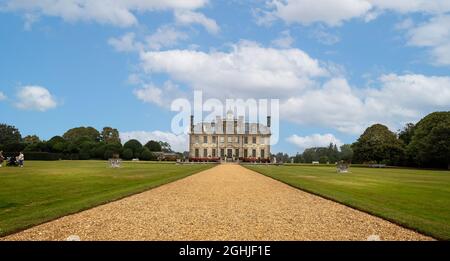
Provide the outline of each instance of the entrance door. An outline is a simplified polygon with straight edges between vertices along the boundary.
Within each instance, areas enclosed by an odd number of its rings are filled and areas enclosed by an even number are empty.
[[[227,156],[228,158],[232,158],[233,157],[232,153],[232,149],[227,149]]]

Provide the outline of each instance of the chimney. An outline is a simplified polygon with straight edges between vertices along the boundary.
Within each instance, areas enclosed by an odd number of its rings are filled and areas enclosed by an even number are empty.
[[[270,128],[271,126],[271,116],[267,116],[267,127]]]

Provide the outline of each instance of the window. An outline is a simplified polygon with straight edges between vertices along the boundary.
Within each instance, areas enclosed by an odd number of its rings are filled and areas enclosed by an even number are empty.
[[[203,143],[207,144],[208,142],[208,138],[209,137],[205,136],[203,138]]]
[[[240,154],[239,156],[239,149],[235,149],[235,157],[239,158]]]
[[[195,136],[195,143],[197,143],[198,145],[199,141],[199,136]]]
[[[228,143],[232,143],[232,138],[233,137],[229,136],[228,135],[227,140]]]
[[[228,158],[232,158],[233,157],[232,153],[232,149],[227,149],[227,156]]]
[[[248,157],[248,153],[247,149],[244,149],[244,158],[247,158]]]
[[[256,136],[253,136],[252,139],[252,143],[255,144],[256,144]]]
[[[224,143],[224,137],[222,137],[224,136],[220,137],[220,143]]]
[[[256,158],[256,149],[253,149],[252,152],[252,157]]]
[[[239,143],[240,139],[239,140],[239,136],[236,136],[235,141],[237,143]]]
[[[220,156],[222,157],[226,156],[225,155],[224,149],[221,149],[220,152],[221,153]]]
[[[260,152],[261,158],[265,158],[265,150],[263,149],[262,148]]]
[[[195,149],[195,157],[198,158],[199,156],[199,149]]]
[[[216,157],[216,149],[212,149],[212,157]]]
[[[244,144],[248,144],[248,138],[246,135],[244,138]]]
[[[217,136],[212,136],[212,142],[214,145],[217,141]]]
[[[208,157],[207,153],[207,149],[204,149],[203,152],[203,157],[206,157],[204,158]]]

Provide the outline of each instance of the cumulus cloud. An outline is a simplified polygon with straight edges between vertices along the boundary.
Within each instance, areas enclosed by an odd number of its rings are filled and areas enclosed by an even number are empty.
[[[264,16],[270,17],[269,21],[276,17],[290,23],[299,23],[304,25],[308,25],[314,23],[323,23],[329,26],[339,26],[344,22],[356,18],[363,18],[367,21],[375,19],[378,14],[387,11],[397,12],[402,14],[411,13],[443,14],[450,11],[450,2],[446,0],[399,0],[395,1],[389,0],[343,0],[339,1],[329,0],[275,0],[266,2],[270,11],[263,12]]]
[[[158,28],[155,33],[146,37],[146,42],[148,47],[152,50],[159,50],[164,47],[172,47],[176,45],[182,40],[186,40],[189,36],[187,34],[183,32],[178,30],[171,26],[163,26],[159,28]]]
[[[377,82],[377,86],[364,89],[352,88],[345,79],[341,78],[330,79],[322,88],[310,90],[288,99],[280,105],[280,112],[285,119],[304,125],[327,127],[332,128],[344,133],[355,134],[361,133],[368,126],[375,123],[383,123],[393,129],[397,129],[407,122],[415,122],[428,113],[438,110],[448,110],[450,102],[450,77],[439,77],[414,74],[400,75],[390,74],[381,76]]]
[[[141,65],[144,73],[151,75],[163,74],[175,82],[186,85],[193,90],[202,90],[207,97],[218,98],[222,97],[233,98],[280,98],[280,118],[302,125],[331,128],[347,134],[357,134],[373,123],[383,123],[394,129],[400,128],[404,123],[416,121],[431,111],[449,109],[450,99],[450,77],[427,76],[419,74],[386,74],[375,80],[371,86],[350,86],[346,78],[337,73],[333,73],[333,68],[311,57],[300,49],[284,49],[266,48],[251,42],[240,42],[227,51],[217,51],[203,52],[192,50],[174,50],[141,52]],[[139,99],[157,104],[166,104],[163,97],[165,93],[170,93],[161,88],[150,86],[135,93]]]
[[[338,147],[344,144],[332,134],[312,134],[314,135],[304,136],[292,135],[286,139],[289,143],[294,144],[299,150],[299,152],[303,152],[305,149],[315,147],[327,147],[331,143],[336,144]]]
[[[304,52],[298,49],[283,49],[265,48],[253,42],[242,41],[234,45],[229,52],[216,51],[204,52],[192,50],[178,50],[141,52],[140,56],[142,68],[145,72],[150,74],[159,73],[169,75],[173,80],[185,83],[196,89],[202,90],[207,94],[225,94],[233,97],[237,95],[251,97],[266,95],[271,95],[270,97],[287,96],[291,95],[290,91],[300,90],[314,84],[313,78],[327,75],[327,70],[320,65],[318,60],[312,58]]]
[[[179,152],[183,152],[188,150],[188,139],[187,135],[176,135],[170,132],[165,132],[157,130],[155,131],[138,131],[120,132],[120,136],[122,143],[124,143],[132,139],[135,139],[144,144],[151,140],[161,141],[168,142],[171,146],[172,150]]]
[[[7,97],[4,93],[0,91],[0,101],[6,100],[7,98]]]
[[[84,21],[94,21],[103,24],[109,24],[122,27],[132,26],[138,23],[135,12],[143,12],[157,10],[194,10],[203,7],[209,0],[168,0],[164,1],[156,0],[105,0],[101,1],[83,0],[42,0],[38,1],[18,0],[6,0],[6,2],[0,5],[1,9],[12,11],[20,11],[28,14],[52,16],[59,17],[69,22]]]
[[[408,44],[412,46],[427,47],[431,49],[430,52],[432,59],[432,63],[439,65],[450,65],[450,15],[443,15],[441,16],[433,17],[427,22],[422,24],[415,27],[410,26],[408,32]]]
[[[212,19],[207,17],[203,14],[198,12],[196,12],[189,10],[178,10],[176,11],[175,12],[175,19],[178,24],[186,25],[195,24],[199,24],[203,26],[209,33],[215,34],[219,32],[221,28],[217,25],[216,21]]]
[[[134,32],[130,32],[125,34],[120,37],[113,37],[108,40],[108,44],[112,46],[116,51],[121,52],[142,52],[148,50],[159,50],[166,47],[172,47],[177,45],[180,41],[185,40],[189,38],[187,34],[183,32],[178,30],[172,26],[168,25],[164,25],[160,27],[152,34],[142,37],[145,40],[139,41]]]
[[[40,86],[25,86],[20,88],[17,94],[17,98],[16,107],[20,109],[27,110],[47,111],[48,110],[56,107],[57,103],[54,96],[45,88]]]
[[[179,98],[184,97],[184,93],[180,90],[178,86],[170,81],[166,81],[162,87],[158,87],[152,83],[148,84],[143,84],[143,86],[139,88],[134,89],[134,95],[140,100],[146,103],[155,104],[159,106],[165,107],[169,107],[171,103],[175,98]]]
[[[275,0],[271,3],[274,8],[273,15],[284,20],[288,23],[292,23],[296,22],[304,25],[308,25],[317,22],[322,22],[330,26],[337,26],[342,24],[342,22],[356,17],[363,17],[372,7],[368,1],[356,0],[343,0],[339,1],[329,0]]]

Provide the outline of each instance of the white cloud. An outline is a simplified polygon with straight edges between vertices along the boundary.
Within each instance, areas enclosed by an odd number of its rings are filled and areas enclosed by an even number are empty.
[[[7,97],[4,93],[0,91],[0,101],[6,100],[7,98]]]
[[[43,87],[39,86],[25,86],[20,88],[17,94],[18,102],[17,100],[16,106],[17,108],[27,110],[31,110],[46,111],[56,107],[57,103],[55,99],[47,89]]]
[[[194,12],[189,10],[176,10],[175,13],[175,19],[178,24],[186,25],[195,24],[199,24],[203,26],[209,33],[215,34],[219,32],[221,28],[217,25],[216,21],[207,17],[203,14],[198,12]]]
[[[120,132],[120,136],[122,143],[124,143],[132,139],[136,139],[144,145],[149,141],[152,140],[168,142],[171,146],[172,150],[179,152],[183,152],[188,150],[188,139],[187,135],[176,135],[170,132],[166,132],[155,130],[157,131],[140,131]]]
[[[274,8],[273,14],[278,17],[289,23],[293,23],[295,22],[307,25],[318,22],[322,22],[330,26],[339,26],[344,21],[357,17],[363,17],[372,7],[368,1],[358,0],[342,0],[338,1],[332,0],[275,0],[271,3]]]
[[[208,0],[168,0],[164,1],[156,0],[104,0],[100,1],[86,0],[42,0],[38,1],[20,0],[8,0],[4,3],[0,4],[0,8],[11,11],[20,11],[30,14],[51,16],[60,17],[66,21],[74,22],[79,21],[94,21],[103,24],[109,24],[117,26],[125,27],[134,25],[138,23],[135,12],[142,12],[158,10],[194,10],[205,6]]]
[[[127,33],[122,36],[123,37],[117,38],[111,38],[108,40],[108,44],[110,44],[116,51],[121,52],[133,52],[142,50],[143,46],[141,43],[135,41],[135,33],[130,32],[132,33]]]
[[[173,26],[165,25],[160,27],[152,34],[145,37],[145,41],[138,41],[135,33],[131,32],[127,33],[122,36],[118,38],[110,38],[107,43],[112,46],[116,51],[121,52],[142,52],[146,50],[159,50],[165,47],[172,47],[178,44],[179,41],[187,39],[188,35],[185,33],[176,29]]]
[[[303,89],[314,84],[313,78],[327,75],[326,69],[321,67],[318,61],[312,58],[304,52],[298,49],[283,49],[265,48],[253,42],[242,41],[234,45],[229,52],[212,51],[208,53],[191,50],[178,50],[142,52],[140,56],[144,72],[151,74],[158,73],[166,74],[176,81],[188,84],[194,89],[202,90],[207,94],[225,94],[233,97],[237,95],[247,97],[253,97],[265,95],[272,97],[293,95],[289,92]]]
[[[370,21],[374,19],[381,13],[386,11],[390,11],[404,14],[411,13],[443,14],[450,11],[450,1],[446,0],[398,0],[394,1],[390,0],[342,0],[338,1],[332,0],[272,0],[267,2],[268,7],[271,12],[267,11],[263,12],[263,21],[268,20],[273,22],[273,17],[277,17],[288,23],[299,23],[304,25],[308,25],[314,23],[323,23],[329,26],[339,26],[344,22],[356,18],[364,18],[365,21]]]
[[[316,89],[311,89],[287,99],[281,103],[280,108],[281,117],[302,125],[330,127],[346,133],[359,133],[366,123],[364,116],[364,105],[362,100],[356,96],[345,79],[341,78],[329,80],[322,88]]]
[[[172,47],[176,45],[177,45],[180,40],[184,40],[188,38],[187,34],[178,30],[177,30],[171,26],[163,26],[159,28],[158,28],[156,32],[151,35],[147,36],[146,39],[147,46],[152,50],[159,50],[164,47]]]
[[[272,41],[272,44],[275,46],[282,48],[290,48],[294,42],[295,41],[293,37],[291,35],[289,30],[282,31],[280,37]]]
[[[432,111],[449,109],[450,99],[450,77],[439,77],[433,76],[429,77],[417,74],[398,75],[394,74],[382,75],[377,82],[378,86],[364,89],[351,88],[345,79],[330,79],[322,88],[310,90],[286,100],[280,105],[281,117],[302,125],[326,127],[335,129],[344,133],[359,134],[368,126],[375,123],[387,124],[392,129],[397,129],[407,122],[414,122]]]
[[[416,27],[413,27],[408,30],[408,34],[409,38],[408,43],[409,45],[423,47],[427,47],[431,48],[432,63],[439,65],[450,65],[450,15],[444,15],[440,16],[434,17],[427,22]]]
[[[134,89],[134,95],[140,100],[146,103],[155,104],[159,106],[165,107],[169,107],[171,103],[175,98],[179,98],[184,97],[184,93],[182,93],[178,86],[170,81],[166,81],[162,87],[159,87],[153,84],[144,84],[142,87]]]
[[[450,2],[447,0],[394,0],[396,1],[388,0],[367,0],[376,8],[382,10],[387,10],[394,11],[400,13],[408,13],[421,12],[425,13],[434,14],[444,13],[450,11]]]
[[[328,147],[330,143],[336,144],[339,147],[344,144],[332,134],[312,134],[314,135],[304,136],[293,135],[285,139],[289,142],[295,145],[299,150],[299,152],[303,152],[305,149],[315,147]]]

